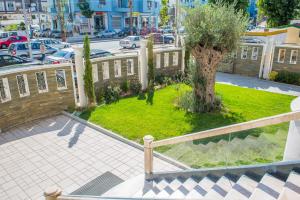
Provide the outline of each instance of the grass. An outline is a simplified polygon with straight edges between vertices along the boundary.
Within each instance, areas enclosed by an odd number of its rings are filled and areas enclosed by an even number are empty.
[[[182,84],[169,86],[155,92],[153,105],[147,105],[145,100],[139,100],[135,97],[125,98],[114,104],[98,107],[94,110],[85,112],[80,116],[83,118],[119,134],[131,140],[141,143],[143,136],[150,134],[157,140],[178,136],[194,132],[228,125],[274,115],[290,111],[290,103],[295,97],[233,86],[221,84],[216,84],[216,88],[217,94],[221,96],[225,109],[219,113],[197,114],[188,113],[181,109],[175,108],[174,103],[179,96],[186,91],[192,89],[185,85]],[[271,160],[279,160],[282,155],[288,127],[288,123],[284,123],[279,125],[267,127],[241,132],[233,135],[244,138],[251,134],[260,140],[254,142],[250,148],[254,152],[250,152],[248,158],[237,158],[230,164],[253,163],[267,162]],[[225,163],[219,160],[212,161],[210,157],[195,163],[195,159],[191,159],[194,151],[188,151],[178,158],[178,153],[172,153],[172,149],[176,149],[177,146],[159,148],[159,151],[164,152],[168,155],[195,167],[206,166],[219,166]],[[208,139],[204,141],[193,141],[192,146],[192,150],[212,141],[217,142],[221,139],[228,140],[228,136],[218,138]],[[263,151],[270,151],[277,152],[267,156],[259,154]],[[217,149],[221,152],[230,147],[223,144],[223,148],[212,148]],[[213,151],[209,155],[213,155],[217,152]],[[243,146],[237,145],[242,151]],[[257,146],[263,146],[260,150]],[[263,135],[268,136],[260,139]],[[190,157],[189,162],[186,157]],[[280,140],[275,138],[279,138],[280,131]],[[256,144],[255,148],[252,147]]]

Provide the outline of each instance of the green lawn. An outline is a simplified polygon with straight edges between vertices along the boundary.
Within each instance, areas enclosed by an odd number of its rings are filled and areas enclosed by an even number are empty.
[[[178,97],[185,91],[190,90],[188,86],[182,84],[169,86],[155,92],[154,101],[154,105],[147,105],[145,100],[139,100],[135,97],[125,98],[114,104],[98,107],[94,110],[83,113],[81,117],[105,128],[113,131],[129,139],[142,143],[142,139],[144,135],[151,134],[157,140],[168,138],[208,129],[251,120],[263,117],[270,116],[290,111],[290,103],[295,97],[233,86],[220,84],[216,84],[216,92],[221,96],[225,108],[221,113],[195,114],[188,113],[181,109],[175,108],[174,103]],[[288,127],[287,122],[279,125],[262,128],[235,134],[241,137],[245,137],[250,134],[255,136],[256,141],[249,147],[251,155],[246,160],[245,154],[243,158],[238,157],[233,161],[228,163],[233,164],[262,162],[266,162],[280,159],[282,155],[283,150]],[[205,160],[194,163],[195,159],[190,159],[195,151],[187,151],[188,154],[183,153],[178,157],[178,153],[174,151],[179,145],[170,147],[158,149],[166,154],[190,165],[198,167],[203,166],[216,166],[225,164],[219,160],[211,161],[209,157]],[[188,147],[193,149],[203,147],[203,143],[207,145],[208,141],[218,142],[220,137],[199,142],[195,141]],[[233,145],[227,145],[221,141],[219,148],[213,147],[221,152]],[[264,151],[273,151],[272,155],[260,154]],[[261,149],[253,145],[261,144]],[[228,139],[228,136],[221,138]],[[216,152],[212,151],[213,156]]]

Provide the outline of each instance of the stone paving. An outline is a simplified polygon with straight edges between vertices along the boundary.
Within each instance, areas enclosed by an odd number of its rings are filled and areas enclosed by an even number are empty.
[[[80,123],[64,115],[60,115],[54,117],[33,122],[0,134],[0,199],[7,200],[30,199],[44,199],[43,192],[46,188],[53,185],[57,185],[62,188],[64,193],[68,193],[72,192],[95,178],[108,171],[125,180],[129,179],[143,173],[144,163],[143,151],[110,137]],[[155,157],[154,164],[154,171],[169,171],[176,170],[176,167]]]
[[[216,80],[217,82],[227,84],[234,85],[242,87],[253,88],[258,90],[262,90],[271,92],[275,93],[286,94],[296,96],[300,96],[300,86],[293,85],[281,83],[260,79],[254,77],[240,76],[242,75],[233,74],[221,73],[217,73]]]

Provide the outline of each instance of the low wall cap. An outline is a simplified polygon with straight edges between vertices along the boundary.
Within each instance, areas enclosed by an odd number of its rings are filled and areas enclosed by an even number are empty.
[[[52,187],[49,187],[45,190],[44,195],[47,196],[56,197],[60,195],[61,195],[62,191],[59,187],[55,186],[50,186]]]

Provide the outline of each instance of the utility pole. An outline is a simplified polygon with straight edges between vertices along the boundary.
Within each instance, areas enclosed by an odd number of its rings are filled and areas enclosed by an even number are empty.
[[[176,0],[175,15],[175,46],[179,45],[178,44],[179,37],[178,34],[179,16],[179,0]]]
[[[40,34],[42,32],[41,23],[40,9],[40,3],[39,5],[40,1],[41,0],[36,0],[37,7],[38,17],[39,22],[39,26]]]
[[[28,43],[29,57],[32,58],[32,50],[31,46],[30,37],[29,30],[30,32],[29,28],[27,16],[26,11],[25,4],[25,0],[22,0],[22,7],[24,18],[26,31],[26,35],[27,37]]]
[[[130,35],[133,35],[133,15],[132,17],[133,13],[133,0],[129,0],[130,14]]]
[[[66,42],[66,36],[64,26],[64,11],[62,9],[61,0],[56,0],[57,8],[58,9],[57,12],[57,16],[59,20],[61,29],[61,37],[63,42]]]

